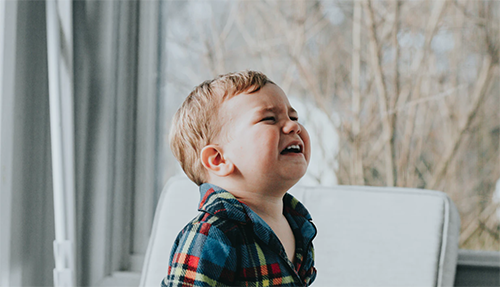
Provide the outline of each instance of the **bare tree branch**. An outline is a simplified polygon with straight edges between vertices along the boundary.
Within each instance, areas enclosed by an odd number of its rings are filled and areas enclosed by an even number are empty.
[[[361,60],[360,56],[361,46],[361,15],[362,9],[360,1],[355,1],[354,6],[353,33],[353,44],[352,67],[352,75],[351,79],[352,83],[352,102],[351,104],[353,116],[352,130],[353,138],[353,158],[352,160],[354,184],[360,185],[364,185],[363,167],[362,156],[360,149],[360,139],[359,135],[360,131],[360,119],[359,117],[361,100],[360,89],[360,81],[361,77],[360,70]]]
[[[391,139],[393,135],[393,131],[387,111],[388,111],[388,97],[381,64],[378,41],[376,37],[373,15],[373,11],[370,0],[365,0],[363,4],[365,12],[370,44],[370,62],[374,71],[376,85],[379,98],[379,105],[383,129],[383,138],[387,145],[384,150],[385,158],[386,184],[389,186],[394,186],[395,179],[394,174],[394,167],[392,155],[392,151],[394,148]]]
[[[459,128],[459,130],[455,137],[452,141],[450,145],[448,145],[436,167],[433,179],[429,184],[429,189],[435,189],[442,180],[451,161],[455,156],[465,134],[476,114],[479,107],[483,101],[483,99],[486,94],[491,80],[495,72],[496,65],[492,64],[491,57],[486,56],[483,61],[482,68],[474,89],[473,96],[472,95],[473,101],[467,114],[467,116],[463,121]]]

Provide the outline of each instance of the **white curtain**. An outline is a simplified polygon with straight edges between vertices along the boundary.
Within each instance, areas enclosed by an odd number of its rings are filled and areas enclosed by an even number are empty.
[[[158,135],[162,129],[160,113],[161,101],[160,93],[162,64],[161,40],[163,32],[160,17],[162,3],[158,1],[88,1],[72,2],[73,36],[73,83],[75,158],[76,222],[76,262],[77,286],[134,286],[138,281],[154,212],[155,202],[161,186],[162,157],[160,145],[164,144]],[[53,260],[54,221],[47,56],[45,1],[1,1],[1,12],[0,55],[3,62],[1,76],[0,129],[1,182],[0,197],[0,286],[53,286]]]
[[[2,243],[0,247],[2,249],[0,277],[2,286],[52,286],[52,270],[54,266],[52,243],[54,239],[52,190],[47,65],[47,58],[44,3],[36,1],[2,1],[5,11],[3,23],[0,27],[6,31],[1,43],[4,48],[2,72],[1,139],[2,186],[0,190],[2,199],[2,217],[0,218]]]

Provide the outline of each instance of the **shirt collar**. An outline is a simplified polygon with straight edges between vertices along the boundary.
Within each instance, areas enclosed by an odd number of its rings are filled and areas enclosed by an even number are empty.
[[[217,215],[218,217],[225,218],[237,221],[244,223],[251,221],[246,211],[244,204],[237,200],[232,194],[221,188],[217,186],[212,184],[205,183],[200,186],[200,197],[199,210],[206,212],[213,215]]]
[[[286,193],[283,199],[284,207],[283,213],[287,219],[295,236],[296,244],[296,267],[289,261],[285,251],[279,240],[270,227],[254,212],[246,205],[239,201],[229,192],[215,185],[205,183],[200,186],[201,199],[199,206],[199,210],[219,217],[237,221],[243,224],[251,224],[254,231],[255,236],[265,243],[290,265],[293,270],[299,270],[308,251],[310,243],[316,235],[317,232],[310,215],[306,208],[295,198],[291,194]]]
[[[215,185],[209,183],[205,183],[200,186],[200,199],[199,210],[220,217],[238,221],[244,223],[250,223],[252,220],[248,213],[253,213],[248,206],[238,200],[229,192]],[[295,198],[291,194],[286,193],[283,199],[284,207],[284,214],[289,214],[294,217],[302,217],[308,221],[313,220],[305,207]]]

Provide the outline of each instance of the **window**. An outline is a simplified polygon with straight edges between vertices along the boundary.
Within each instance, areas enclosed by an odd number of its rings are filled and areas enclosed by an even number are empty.
[[[329,158],[312,164],[305,179],[308,184],[351,184],[412,187],[441,190],[447,193],[457,205],[462,217],[461,249],[499,250],[500,246],[499,235],[499,219],[495,214],[498,205],[492,199],[496,181],[500,178],[499,157],[499,75],[495,70],[498,65],[498,2],[494,1],[371,1],[365,4],[361,1],[172,1],[166,3],[167,51],[166,87],[167,121],[194,86],[221,73],[246,69],[261,70],[282,87],[296,105],[307,127],[313,131],[313,148],[317,158]]]

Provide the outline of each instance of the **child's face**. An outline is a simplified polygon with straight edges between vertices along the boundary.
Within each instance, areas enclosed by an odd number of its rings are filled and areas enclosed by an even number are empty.
[[[251,94],[239,94],[224,102],[221,108],[221,119],[223,123],[222,134],[225,139],[222,145],[225,158],[230,160],[234,163],[237,175],[241,176],[244,182],[256,188],[277,188],[282,187],[288,189],[294,184],[305,174],[310,158],[310,141],[309,136],[305,128],[297,122],[298,114],[291,106],[284,92],[277,86],[273,84],[266,84],[261,90]]]

